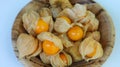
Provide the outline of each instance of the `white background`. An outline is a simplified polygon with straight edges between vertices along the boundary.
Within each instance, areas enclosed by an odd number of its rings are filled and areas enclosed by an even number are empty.
[[[0,0],[0,67],[23,67],[19,61],[17,59],[13,51],[11,39],[11,31],[13,23],[15,19],[15,18],[19,12],[30,0]],[[116,32],[116,39],[114,48],[112,53],[108,59],[103,65],[102,67],[120,67],[120,43],[119,45],[120,39],[120,0],[94,0],[96,1],[100,4],[105,8],[112,18],[115,26]]]

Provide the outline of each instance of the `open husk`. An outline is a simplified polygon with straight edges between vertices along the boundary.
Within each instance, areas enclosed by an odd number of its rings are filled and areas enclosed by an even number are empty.
[[[36,12],[36,11],[33,11],[33,10],[29,11],[23,14],[22,20],[23,20],[23,26],[24,26],[24,28],[27,30],[28,33],[34,36],[36,36],[36,35],[39,34],[34,31],[36,30],[39,19],[41,19],[46,22],[45,23],[47,23],[49,25],[49,30],[50,32],[53,30],[53,20],[51,15],[50,12],[47,12],[47,11],[49,11],[48,9],[45,8],[41,9],[41,11],[40,11],[40,15],[39,15],[39,13]],[[47,11],[46,10],[47,10]],[[44,11],[44,12],[43,11]],[[46,11],[46,12],[45,12]],[[41,16],[40,16],[41,15]]]
[[[54,24],[54,30],[59,33],[66,33],[69,29],[71,26],[68,22],[67,24],[67,21],[65,19],[61,18],[57,18],[55,23]]]
[[[40,33],[37,37],[40,41],[48,40],[54,43],[56,47],[57,47],[61,50],[58,51],[58,53],[63,50],[63,45],[61,40],[59,39],[61,38],[59,38],[53,34],[49,32],[44,32]]]
[[[103,55],[103,49],[100,43],[93,39],[94,38],[89,37],[87,38],[85,38],[81,43],[79,47],[79,51],[83,59],[85,59],[87,61],[94,59],[101,58]],[[88,57],[88,55],[89,55],[89,56]]]
[[[68,66],[72,64],[72,60],[71,56],[64,52],[60,52],[62,53],[66,56],[67,62],[66,64],[62,59],[61,60],[60,54],[58,54],[54,56],[51,57],[50,61],[52,66],[55,67],[63,67]]]
[[[76,21],[81,20],[79,19],[83,19],[86,14],[87,9],[85,5],[75,4],[73,8],[66,8],[61,12],[60,12],[58,16],[66,16],[70,18],[73,22]]]
[[[44,17],[40,17],[48,24],[49,24],[49,32],[52,32],[53,30],[54,23],[52,17],[53,16],[48,16]]]
[[[96,31],[98,28],[99,22],[95,17],[95,16],[91,11],[87,11],[86,14],[86,16],[84,18],[80,19],[79,18],[79,23],[81,23],[85,25],[86,26],[88,26],[87,31]]]
[[[76,16],[74,12],[69,8],[65,8],[65,9],[61,11],[58,15],[58,17],[65,16],[69,18],[70,18],[73,22]]]

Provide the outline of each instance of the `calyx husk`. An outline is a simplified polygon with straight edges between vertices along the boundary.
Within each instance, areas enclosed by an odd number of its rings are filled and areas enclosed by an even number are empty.
[[[68,1],[70,0],[49,0],[50,5],[53,7],[61,7],[62,9],[67,8],[71,8],[72,6],[72,4]]]
[[[73,42],[70,41],[67,35],[68,34],[62,34],[58,36],[61,40],[64,46],[64,47],[68,48],[74,45]]]
[[[56,47],[58,47],[60,50],[59,49],[58,53],[63,50],[63,45],[61,39],[59,38],[55,35],[49,32],[44,32],[40,33],[37,37],[40,41],[48,40],[54,43]]]
[[[40,11],[40,16],[39,13],[36,12],[36,11],[31,10],[23,14],[22,19],[23,20],[23,25],[26,30],[29,34],[31,34],[31,35],[36,36],[38,34],[35,32],[39,19],[41,19],[44,20],[46,24],[47,23],[49,25],[49,32],[51,32],[53,30],[53,20],[51,14],[50,14],[50,10],[48,10],[47,8],[43,8],[43,9],[41,9],[41,11]],[[43,11],[47,10],[46,12]],[[47,12],[48,11],[48,12]],[[47,13],[47,14],[46,14]]]
[[[40,46],[38,40],[33,37],[33,36],[27,34],[21,33],[23,34],[20,34],[17,40],[17,46],[19,53],[19,58],[28,57],[30,56],[31,57],[38,55],[41,51],[41,46],[40,48],[41,43]],[[39,50],[39,51],[38,52],[38,50]]]
[[[60,52],[63,53],[65,56],[67,60],[67,63],[66,63],[61,59],[60,54],[58,54],[54,56],[51,57],[50,61],[52,66],[55,67],[63,67],[68,66],[72,64],[72,60],[71,56],[64,52],[64,51]]]
[[[75,42],[73,46],[70,47],[65,49],[65,51],[71,55],[73,60],[73,62],[77,62],[82,60],[83,59],[79,51],[79,46],[81,42],[79,41],[77,42]]]
[[[93,60],[93,59],[96,59],[99,58],[103,56],[103,50],[101,44],[92,38],[92,37],[85,38],[81,43],[79,47],[79,51],[83,59],[85,59],[86,61]],[[90,56],[90,57],[87,56],[89,54],[94,52],[93,56]],[[95,52],[94,51],[95,51]]]

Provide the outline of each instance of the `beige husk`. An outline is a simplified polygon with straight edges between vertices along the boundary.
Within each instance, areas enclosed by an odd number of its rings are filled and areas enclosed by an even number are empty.
[[[66,8],[60,12],[57,17],[65,16],[69,18],[73,21],[74,21],[75,17],[76,17],[74,12],[69,8]]]
[[[95,40],[99,42],[100,40],[100,32],[99,31],[95,31],[93,32],[87,32],[85,37],[91,37]]]
[[[65,33],[69,30],[71,26],[65,19],[61,18],[57,18],[54,24],[54,30],[59,33]]]
[[[28,56],[26,57],[29,59],[32,57],[34,57],[40,54],[42,50],[42,45],[40,41],[39,40],[38,46],[35,52]]]
[[[67,64],[60,58],[60,54],[58,54],[54,56],[51,57],[50,61],[52,66],[55,67],[63,67],[68,66],[72,64],[72,60],[71,56],[64,52],[60,52],[62,53],[66,56],[68,63]]]
[[[95,16],[91,11],[87,11],[86,14],[87,15],[83,18],[78,20],[80,21],[77,22],[84,24],[86,26],[88,26],[87,31],[94,31],[98,30],[99,22],[95,17]]]
[[[23,34],[20,34],[17,40],[17,48],[19,52],[19,58],[24,58],[22,57],[28,56],[34,53],[38,47],[38,40],[34,38],[34,37],[27,34],[21,33]]]
[[[79,51],[79,49],[80,41],[79,41],[75,43],[74,44],[74,45],[70,47],[65,49],[65,51],[71,55],[73,60],[73,62],[77,62],[83,59],[82,58],[82,57]]]
[[[83,28],[84,29],[84,37],[86,33],[86,31],[88,31],[88,27],[91,27],[89,25],[91,24],[87,25],[88,26],[87,29],[85,25],[84,28],[83,25],[81,23],[77,23],[77,21],[83,19],[87,12],[86,6],[85,5],[75,4],[73,8],[69,9],[71,8],[65,8],[64,10],[59,13],[58,17],[55,22],[54,27],[55,31],[59,33],[66,33],[72,26],[77,25]],[[60,18],[61,16],[65,16],[69,18],[71,20],[72,24],[66,23],[68,22],[64,20],[66,19]]]
[[[69,39],[67,35],[68,34],[62,34],[58,36],[62,41],[62,42],[65,48],[66,47],[67,48],[73,46],[73,44]]]
[[[75,17],[75,21],[78,21],[79,19],[83,19],[83,18],[86,14],[87,9],[86,6],[87,5],[75,4],[73,8],[72,7],[72,11],[75,13],[76,19]]]
[[[23,14],[22,18],[23,22],[23,25],[27,32],[30,34],[35,36],[36,35],[34,31],[36,27],[36,25],[40,17],[39,14],[35,11],[31,10]]]
[[[39,12],[40,16],[43,17],[52,16],[52,14],[49,8],[44,8],[46,7],[42,8],[41,9]]]
[[[53,18],[59,17],[58,16],[58,14],[63,10],[59,7],[54,7],[50,8],[50,9],[52,13]]]
[[[87,37],[89,38],[85,38],[81,43],[79,47],[79,51],[83,59],[85,59],[87,61],[94,59],[101,58],[103,55],[103,49],[100,43],[95,40],[91,37]],[[94,51],[95,48],[96,50],[95,55],[94,55],[91,57],[86,57],[86,55]]]
[[[70,0],[49,0],[51,6],[54,7],[61,7],[62,9],[67,8],[71,8],[72,6],[72,4],[68,1]]]
[[[39,12],[39,13],[41,17],[45,22],[49,24],[49,32],[52,32],[53,28],[53,22],[54,24],[52,17],[52,13],[49,8],[42,8]]]
[[[43,8],[41,9],[40,14],[41,16],[39,16],[39,14],[36,11],[33,11],[31,10],[31,11],[29,11],[23,14],[22,20],[23,20],[23,25],[27,32],[32,35],[31,35],[36,36],[37,34],[35,32],[38,21],[40,18],[43,20],[49,25],[49,31],[51,32],[53,30],[53,19],[52,19],[52,16],[51,17],[50,10],[47,9],[47,8]],[[46,11],[47,10],[47,11]],[[46,11],[46,12],[45,11]]]
[[[47,55],[43,52],[41,54],[40,52],[40,57],[43,63],[48,64],[50,64],[50,60],[51,56]]]
[[[41,17],[48,25],[49,23],[49,32],[52,32],[53,31],[53,27],[54,23],[52,17],[53,16],[47,16],[45,17]]]
[[[59,13],[58,17],[62,16],[66,16],[70,18],[73,22],[75,22],[81,19],[83,19],[83,18],[86,14],[86,10],[87,12],[86,7],[85,5],[75,4],[73,8],[69,9],[71,8],[66,8],[62,11]]]
[[[58,53],[63,50],[63,45],[61,40],[59,39],[61,38],[59,38],[53,34],[49,32],[44,32],[40,33],[37,37],[40,41],[48,40],[54,43],[56,47],[58,47],[60,49]]]

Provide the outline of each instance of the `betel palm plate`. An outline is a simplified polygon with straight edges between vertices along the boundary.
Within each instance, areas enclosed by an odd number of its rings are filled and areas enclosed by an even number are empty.
[[[70,67],[101,67],[101,66],[107,59],[110,55],[112,51],[114,45],[115,33],[114,26],[112,21],[110,17],[107,13],[99,4],[92,0],[70,0],[71,3],[74,4],[76,3],[85,4],[87,5],[87,9],[94,13],[96,17],[99,21],[100,22],[99,26],[99,30],[101,34],[101,37],[100,42],[102,45],[104,53],[103,57],[102,57],[98,59],[87,62],[85,61],[81,61],[73,63],[72,64]],[[16,47],[16,41],[20,33],[26,33],[26,32],[23,26],[22,20],[22,16],[27,10],[31,9],[35,10],[39,10],[42,7],[47,7],[49,6],[48,1],[49,0],[34,0],[32,1],[25,6],[20,12],[16,18],[12,29],[12,39],[14,50],[16,54],[17,58],[18,56],[18,49]],[[30,60],[24,59],[21,60],[19,59],[23,64],[26,67],[50,67],[50,65],[47,65],[43,63],[39,60],[41,58],[37,57],[34,57],[36,58],[31,58]]]

